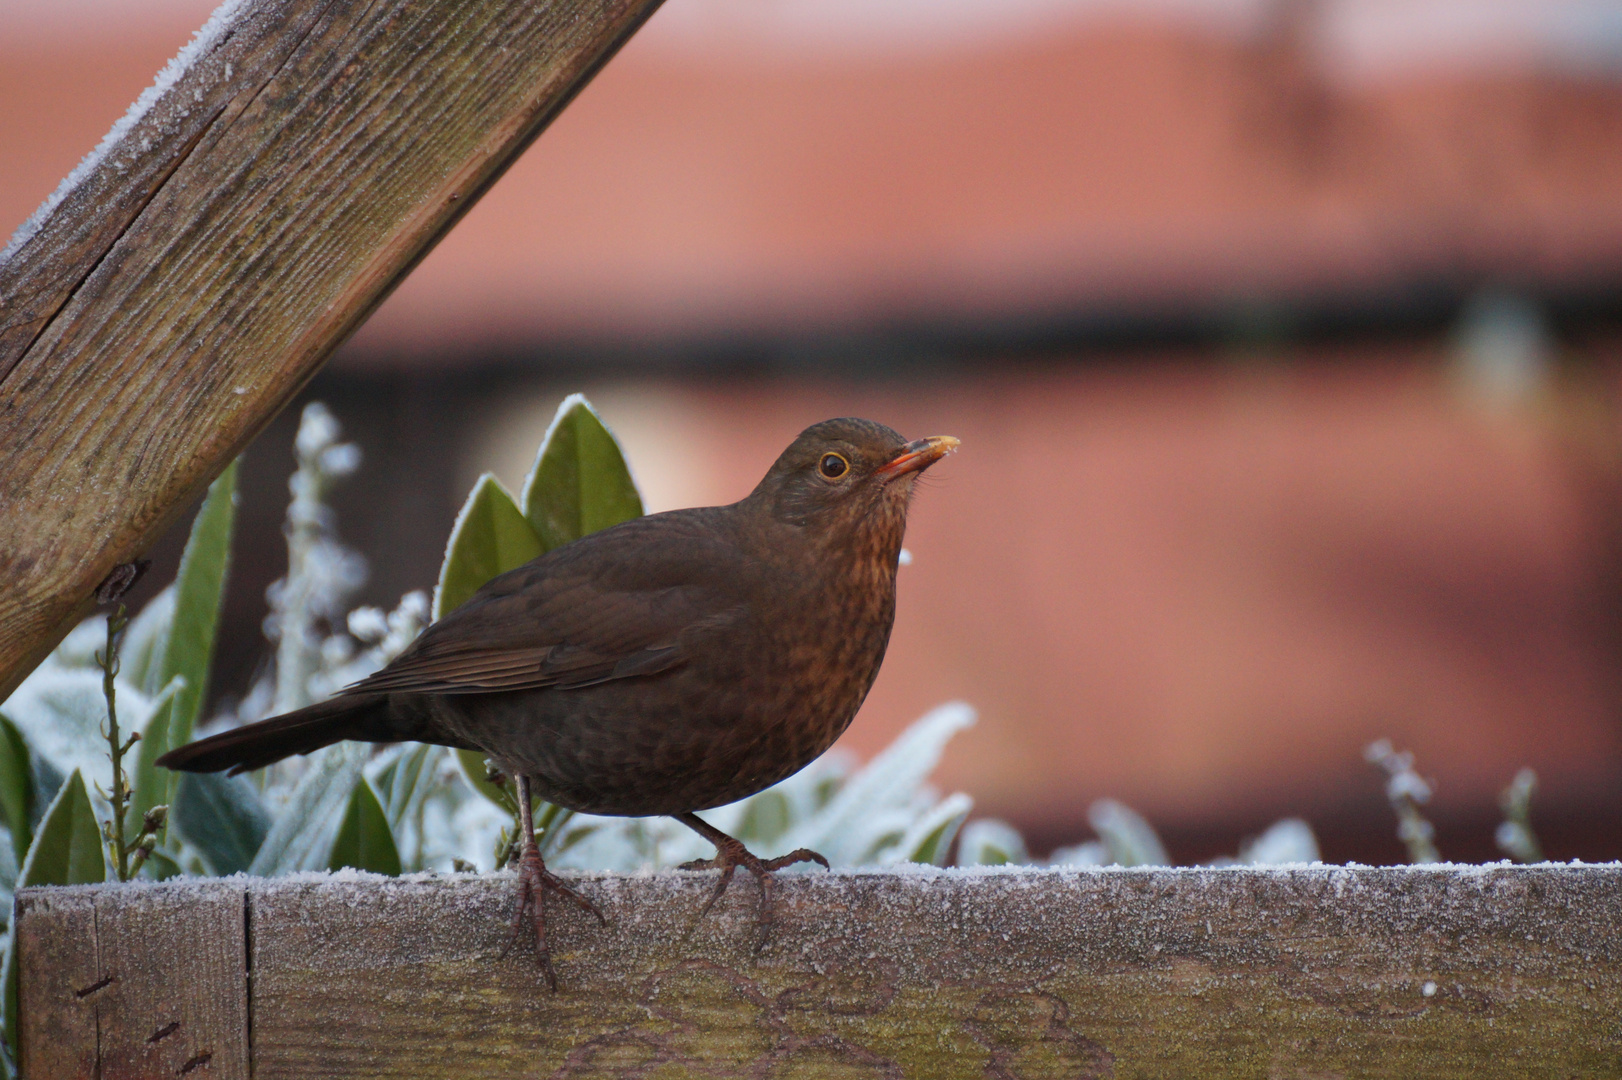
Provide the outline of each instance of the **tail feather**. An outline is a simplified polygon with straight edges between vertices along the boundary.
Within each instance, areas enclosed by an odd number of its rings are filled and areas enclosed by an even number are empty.
[[[382,696],[354,696],[331,699],[296,711],[230,730],[169,751],[158,758],[155,763],[168,769],[195,772],[216,772],[228,768],[230,776],[260,768],[296,754],[308,754],[337,742],[352,739],[371,741],[396,741],[414,736],[391,732],[386,701]]]

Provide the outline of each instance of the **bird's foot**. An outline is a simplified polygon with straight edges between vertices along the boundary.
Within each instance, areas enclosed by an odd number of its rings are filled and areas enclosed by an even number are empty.
[[[526,926],[533,931],[537,961],[554,993],[559,987],[551,961],[544,911],[544,898],[547,891],[559,893],[606,925],[606,921],[597,906],[546,868],[536,845],[531,840],[524,845],[519,857],[518,902],[512,926],[512,936],[502,953],[503,957],[526,937]]]
[[[757,953],[769,938],[774,919],[774,901],[775,871],[799,862],[815,862],[828,869],[828,861],[817,852],[802,848],[776,858],[763,860],[749,852],[743,843],[710,827],[698,831],[717,846],[717,855],[709,859],[694,860],[680,865],[676,869],[694,871],[719,869],[722,874],[698,918],[703,919],[727,889],[737,868],[741,865],[758,879],[761,891],[758,924],[760,933],[756,948]]]

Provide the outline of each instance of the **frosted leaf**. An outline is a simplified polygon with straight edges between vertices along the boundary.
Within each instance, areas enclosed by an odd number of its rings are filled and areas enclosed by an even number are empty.
[[[1169,860],[1160,839],[1146,819],[1120,802],[1112,799],[1100,799],[1093,803],[1088,812],[1089,822],[1102,841],[1112,862],[1127,867],[1144,865],[1157,866],[1169,866]]]
[[[404,595],[395,609],[386,616],[387,631],[378,645],[383,663],[391,661],[402,652],[422,631],[429,622],[430,602],[427,593],[422,590],[415,590]]]
[[[958,732],[975,723],[975,711],[963,702],[951,702],[931,711],[904,731],[894,742],[854,775],[825,807],[805,823],[795,828],[782,842],[785,850],[803,846],[820,852],[833,862],[850,865],[871,853],[875,833],[889,809],[906,806],[924,780],[935,768],[947,742]]]
[[[334,635],[323,641],[321,647],[321,658],[323,666],[331,668],[345,664],[352,659],[356,651],[353,639],[340,635]]]
[[[1027,864],[1030,860],[1022,835],[1006,822],[995,819],[980,819],[969,823],[963,827],[956,861],[959,866]]]
[[[100,670],[90,668],[61,666],[50,657],[24,680],[0,708],[14,721],[32,748],[65,775],[78,767],[89,782],[105,782],[107,745],[102,733],[107,714]],[[139,730],[150,710],[150,699],[133,686],[118,679],[116,687],[121,729],[127,732]]]
[[[1088,841],[1077,845],[1059,848],[1053,851],[1049,860],[1050,865],[1059,866],[1105,866],[1110,855],[1102,842],[1096,841]]]
[[[879,853],[875,861],[881,865],[909,862],[943,866],[958,831],[974,805],[972,799],[959,791],[917,814],[894,847]]]
[[[287,799],[248,870],[249,875],[272,876],[298,871],[325,868],[332,843],[352,791],[371,748],[367,743],[341,742],[311,755],[310,763]]]
[[[1372,764],[1382,764],[1393,756],[1394,748],[1390,740],[1385,738],[1381,738],[1370,744],[1364,750],[1365,759]]]
[[[106,638],[106,619],[101,616],[94,616],[78,624],[63,640],[54,651],[53,658],[64,667],[96,668],[96,654],[104,649]]]
[[[413,590],[402,597],[396,610],[390,617],[391,628],[394,624],[394,618],[409,619],[419,627],[427,622],[430,616],[430,598],[425,590]]]
[[[1320,860],[1320,850],[1310,824],[1299,818],[1287,818],[1274,823],[1260,836],[1242,846],[1238,862],[1255,865],[1272,865],[1315,862]]]
[[[20,870],[10,829],[0,829],[0,894],[9,900],[14,888]]]

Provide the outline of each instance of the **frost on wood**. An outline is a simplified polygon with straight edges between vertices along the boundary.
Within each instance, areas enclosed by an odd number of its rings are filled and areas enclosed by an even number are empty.
[[[55,209],[73,194],[90,174],[108,160],[120,173],[130,168],[136,156],[151,149],[155,133],[140,130],[146,123],[170,135],[166,129],[189,117],[190,111],[182,105],[171,109],[175,116],[151,116],[154,106],[197,61],[215,50],[223,41],[248,0],[225,0],[181,51],[159,71],[152,85],[145,89],[98,143],[60,183],[46,199],[14,232],[6,246],[0,250],[0,265],[5,263],[34,237]],[[225,79],[231,78],[228,64]]]
[[[118,975],[107,950],[164,954],[199,936],[223,896],[243,913],[240,966],[217,994],[248,1002],[253,1077],[780,1075],[1024,1077],[1183,1076],[1597,1077],[1622,1075],[1622,934],[1622,865],[1111,869],[855,871],[784,876],[775,933],[763,952],[752,951],[756,889],[740,880],[705,921],[697,918],[714,874],[577,875],[572,880],[605,911],[607,928],[565,905],[549,907],[561,993],[550,995],[528,956],[503,956],[512,900],[511,876],[423,875],[391,880],[353,872],[189,883],[23,891],[19,901],[24,987],[34,973],[76,970]],[[71,1032],[76,999],[24,993],[24,1047],[42,1031]],[[161,902],[171,921],[139,941],[119,941],[98,929]],[[93,904],[97,934],[43,933],[52,913]],[[106,999],[98,1052],[120,1054],[106,1034],[120,1004]],[[204,912],[193,921],[178,893]]]

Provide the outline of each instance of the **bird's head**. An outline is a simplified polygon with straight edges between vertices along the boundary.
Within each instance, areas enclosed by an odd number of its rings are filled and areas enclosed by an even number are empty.
[[[900,530],[916,479],[924,470],[957,447],[960,441],[950,436],[935,436],[910,442],[886,425],[857,418],[838,418],[818,423],[804,430],[782,454],[757,487],[752,497],[765,500],[775,518],[790,524],[823,526],[834,531],[896,531],[894,544],[899,550]]]

